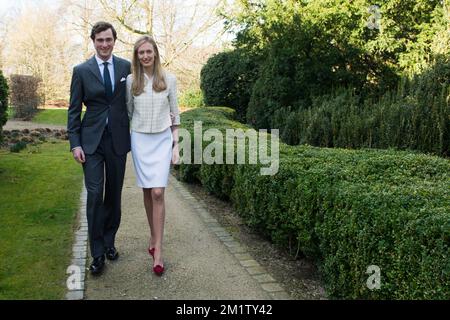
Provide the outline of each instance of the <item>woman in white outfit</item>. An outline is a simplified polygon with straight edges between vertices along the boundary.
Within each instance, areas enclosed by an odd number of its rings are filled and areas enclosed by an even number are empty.
[[[171,163],[178,163],[179,158],[178,139],[178,128],[180,120],[176,94],[176,80],[175,76],[164,71],[161,66],[160,57],[155,41],[150,36],[144,36],[135,41],[132,63],[132,72],[127,79],[127,103],[128,113],[131,120],[131,149],[138,186],[143,188],[144,204],[150,228],[150,241],[148,251],[153,258],[153,270],[155,274],[162,275],[164,268],[162,253],[162,248],[165,214],[164,191],[167,185],[169,172]]]

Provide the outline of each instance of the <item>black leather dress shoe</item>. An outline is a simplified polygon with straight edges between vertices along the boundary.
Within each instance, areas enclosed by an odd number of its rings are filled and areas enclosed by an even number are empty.
[[[106,258],[109,260],[116,260],[119,256],[119,254],[116,248],[115,247],[111,247],[106,249]]]
[[[89,269],[92,275],[99,275],[103,271],[105,263],[105,256],[103,255],[101,256],[93,259]]]

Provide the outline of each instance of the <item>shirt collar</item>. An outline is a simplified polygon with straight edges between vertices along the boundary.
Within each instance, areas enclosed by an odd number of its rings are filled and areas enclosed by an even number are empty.
[[[102,64],[106,61],[104,61],[101,59],[96,55],[95,54],[95,58],[99,66],[104,65]],[[114,65],[113,64],[113,55],[110,55],[112,56],[105,62],[108,62],[108,64]]]

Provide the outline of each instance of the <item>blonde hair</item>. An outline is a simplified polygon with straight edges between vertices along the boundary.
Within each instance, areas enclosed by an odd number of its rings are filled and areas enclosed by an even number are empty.
[[[151,44],[153,47],[155,55],[154,57],[153,78],[153,83],[152,88],[157,92],[161,92],[167,88],[166,82],[164,78],[164,71],[161,65],[159,52],[155,40],[149,36],[145,35],[137,40],[134,45],[133,55],[132,62],[132,72],[133,76],[132,89],[132,95],[137,96],[144,92],[145,83],[144,74],[144,69],[138,58],[138,48],[143,44],[147,42]]]

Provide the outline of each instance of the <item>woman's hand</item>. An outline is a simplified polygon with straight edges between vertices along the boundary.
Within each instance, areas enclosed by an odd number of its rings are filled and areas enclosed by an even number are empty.
[[[179,150],[178,142],[175,142],[172,149],[172,164],[179,164],[180,161]]]

